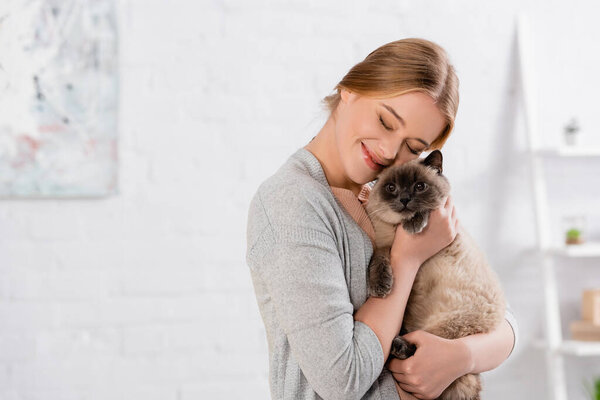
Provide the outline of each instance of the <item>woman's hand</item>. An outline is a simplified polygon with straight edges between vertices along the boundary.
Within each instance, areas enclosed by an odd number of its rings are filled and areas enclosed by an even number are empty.
[[[398,386],[418,399],[435,399],[457,378],[471,372],[473,362],[469,348],[461,341],[442,338],[424,331],[418,330],[403,336],[407,341],[416,345],[417,349],[414,355],[405,360],[401,360],[394,357],[390,358],[387,369],[391,371],[398,384]]]
[[[458,227],[458,221],[451,196],[449,195],[446,200],[444,205],[430,212],[429,219],[426,227],[419,234],[410,234],[405,231],[400,224],[396,228],[395,235],[391,250],[391,260],[400,259],[412,261],[419,266],[432,256],[450,244],[455,238]]]
[[[412,395],[412,394],[405,391],[399,386],[398,382],[394,380],[394,381],[396,388],[397,391],[400,398],[400,400],[414,400],[417,398]]]

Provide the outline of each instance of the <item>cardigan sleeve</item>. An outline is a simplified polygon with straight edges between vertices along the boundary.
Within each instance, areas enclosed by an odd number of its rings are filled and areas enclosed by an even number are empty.
[[[324,399],[360,399],[380,376],[384,365],[383,350],[377,336],[369,326],[353,319],[353,306],[351,302],[342,264],[335,239],[327,229],[318,229],[318,223],[312,226],[304,220],[302,224],[293,225],[265,224],[259,237],[250,252],[249,265],[260,276],[266,287],[275,310],[277,322],[288,338],[291,352],[307,381],[315,392]]]

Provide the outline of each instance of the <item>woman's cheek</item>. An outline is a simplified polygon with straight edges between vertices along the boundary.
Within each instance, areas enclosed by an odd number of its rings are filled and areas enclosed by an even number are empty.
[[[396,166],[398,166],[410,161],[410,158],[403,154],[399,154],[393,164]]]

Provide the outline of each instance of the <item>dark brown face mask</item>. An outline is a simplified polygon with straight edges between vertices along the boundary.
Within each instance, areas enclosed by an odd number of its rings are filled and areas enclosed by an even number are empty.
[[[450,186],[448,181],[442,173],[442,154],[439,150],[435,150],[425,158],[412,160],[404,164],[391,166],[381,173],[369,196],[369,202],[378,202],[377,207],[371,204],[372,209],[377,209],[379,215],[393,213],[399,217],[394,219],[401,222],[406,230],[411,233],[419,233],[426,225],[429,213],[442,205],[444,200],[450,192]]]

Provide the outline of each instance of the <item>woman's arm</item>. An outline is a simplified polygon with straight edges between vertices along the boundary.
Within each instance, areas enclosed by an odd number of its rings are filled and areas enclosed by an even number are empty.
[[[417,351],[413,356],[405,360],[393,358],[389,361],[388,369],[392,372],[400,387],[407,392],[414,393],[416,397],[426,399],[436,398],[457,378],[468,373],[478,373],[494,369],[506,360],[512,349],[515,336],[510,324],[506,319],[493,331],[483,334],[476,334],[453,340],[439,337],[424,331],[417,331],[404,335],[405,339],[417,346]]]
[[[404,312],[407,302],[419,265],[415,262],[406,259],[397,261],[392,260],[394,279],[391,292],[384,298],[370,297],[354,314],[354,319],[363,322],[371,328],[378,338],[381,344],[385,361],[387,359],[391,350],[391,343],[400,331],[402,323]]]
[[[483,334],[476,334],[457,339],[465,344],[469,352],[470,365],[469,370],[470,373],[479,373],[491,370],[497,367],[507,359],[513,348],[515,338],[512,327],[505,318],[502,323],[493,331]]]

